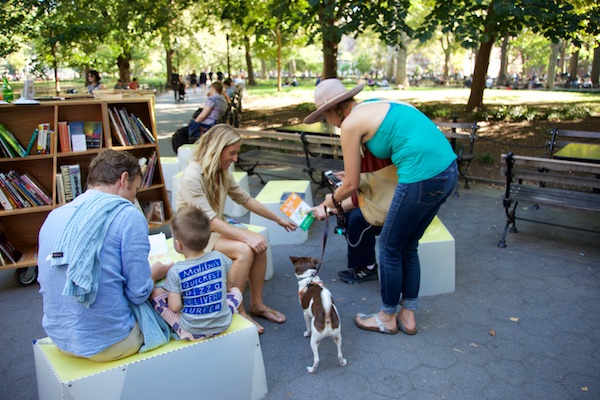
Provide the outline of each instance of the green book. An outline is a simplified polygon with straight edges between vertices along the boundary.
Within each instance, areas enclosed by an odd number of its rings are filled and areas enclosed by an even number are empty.
[[[36,142],[37,137],[38,133],[38,129],[36,128],[33,133],[26,150],[23,156],[22,154],[22,157],[24,157],[30,154],[30,152]]]
[[[7,130],[4,126],[5,125],[0,124],[0,135],[5,142],[15,151],[15,153],[23,157],[25,156],[25,150],[20,144],[11,132]]]

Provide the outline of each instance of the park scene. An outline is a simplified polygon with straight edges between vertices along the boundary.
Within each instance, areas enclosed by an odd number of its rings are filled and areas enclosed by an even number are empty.
[[[172,395],[217,399],[506,399],[592,399],[600,394],[600,246],[600,8],[593,1],[398,1],[394,2],[209,0],[201,4],[183,0],[78,2],[7,0],[0,20],[0,205],[0,338],[0,399],[158,399]],[[99,320],[109,315],[99,308],[122,306],[141,332],[135,353],[115,359],[105,351],[82,355],[78,347],[81,314]],[[69,218],[97,192],[124,198],[143,214],[124,224],[121,260],[113,262],[105,237],[81,246],[83,234],[96,219]],[[364,168],[364,158],[380,158],[371,145],[395,111],[402,125],[391,130],[410,142],[416,159],[436,151],[417,173],[403,168],[414,160],[388,142],[394,177],[376,188],[366,176],[377,171]],[[72,314],[64,278],[84,259],[102,270],[96,303]],[[442,176],[457,179],[429,214],[407,200],[398,204],[398,189],[429,183]],[[139,264],[150,290],[139,297],[163,331],[150,335],[135,314],[129,270]],[[118,165],[109,158],[140,165],[141,184],[122,176],[109,184],[94,179]],[[54,245],[68,240],[99,255],[61,264]],[[215,320],[221,307],[230,317],[221,329],[198,331],[185,315],[206,314]],[[200,271],[222,261],[190,262],[215,253],[225,256],[222,282]],[[367,207],[390,193],[377,223]],[[205,237],[200,226],[211,236],[196,252],[186,237]],[[172,282],[187,274],[211,284],[202,286],[183,278],[179,290]],[[287,207],[300,198],[307,204],[295,218]],[[173,291],[180,290],[181,310],[172,311]],[[226,179],[229,197],[213,202]],[[321,302],[325,308],[326,331],[318,328]],[[360,156],[350,138],[361,130]],[[320,295],[303,298],[318,280]],[[113,273],[122,280],[115,292],[110,278]],[[226,137],[233,142],[218,149],[214,143]],[[108,213],[103,206],[86,218]],[[99,340],[114,343],[107,330]],[[444,166],[426,176],[429,165]],[[209,176],[211,162],[221,171]]]

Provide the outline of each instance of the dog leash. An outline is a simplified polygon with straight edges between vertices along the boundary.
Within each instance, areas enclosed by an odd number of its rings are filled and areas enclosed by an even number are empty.
[[[329,228],[329,214],[328,216],[325,220],[325,228],[322,241],[322,251],[319,264],[314,274],[313,273],[313,277],[317,275],[323,263],[323,259],[327,241]],[[325,207],[324,208],[327,215],[327,211]]]

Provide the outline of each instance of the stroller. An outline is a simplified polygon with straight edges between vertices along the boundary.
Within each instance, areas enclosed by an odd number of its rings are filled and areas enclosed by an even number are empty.
[[[185,96],[186,94],[185,89],[185,85],[182,81],[178,73],[173,73],[171,79],[171,84],[174,91],[174,98],[175,102],[184,101],[185,101]]]

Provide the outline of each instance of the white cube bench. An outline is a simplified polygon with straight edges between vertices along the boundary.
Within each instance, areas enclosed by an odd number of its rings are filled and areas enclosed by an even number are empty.
[[[241,205],[235,202],[228,196],[227,197],[224,209],[224,214],[231,217],[241,217],[247,214],[248,210]],[[243,171],[232,171],[232,175],[234,179],[246,192],[250,193],[248,176],[247,172]]]
[[[420,264],[421,276],[419,296],[427,296],[455,292],[455,240],[451,234],[437,215],[430,224],[419,241],[418,251]],[[379,236],[376,247],[377,259],[379,264]]]
[[[174,176],[180,172],[180,166],[178,157],[172,157],[168,156],[162,157],[161,155],[160,159],[160,163],[162,171],[164,184],[172,206],[174,200],[172,196],[172,181]]]
[[[220,335],[198,342],[172,340],[167,344],[149,352],[135,354],[122,360],[100,363],[81,358],[68,357],[62,354],[48,337],[34,341],[33,348],[39,400],[46,400],[129,400],[133,399],[158,400],[176,398],[199,399],[263,399],[268,393],[263,357],[256,326],[236,313],[229,329]]]
[[[181,171],[183,171],[188,164],[191,158],[196,147],[194,144],[187,144],[180,146],[177,151],[177,157],[179,161],[179,166]]]
[[[267,183],[256,197],[256,199],[272,212],[286,219],[288,218],[280,209],[285,198],[281,199],[286,194],[294,192],[304,197],[304,201],[312,207],[313,201],[310,181],[306,180],[272,180]],[[301,229],[292,232],[288,232],[283,228],[273,221],[251,212],[250,219],[250,224],[267,227],[272,245],[287,244],[297,244],[304,243],[308,237],[308,232]]]

